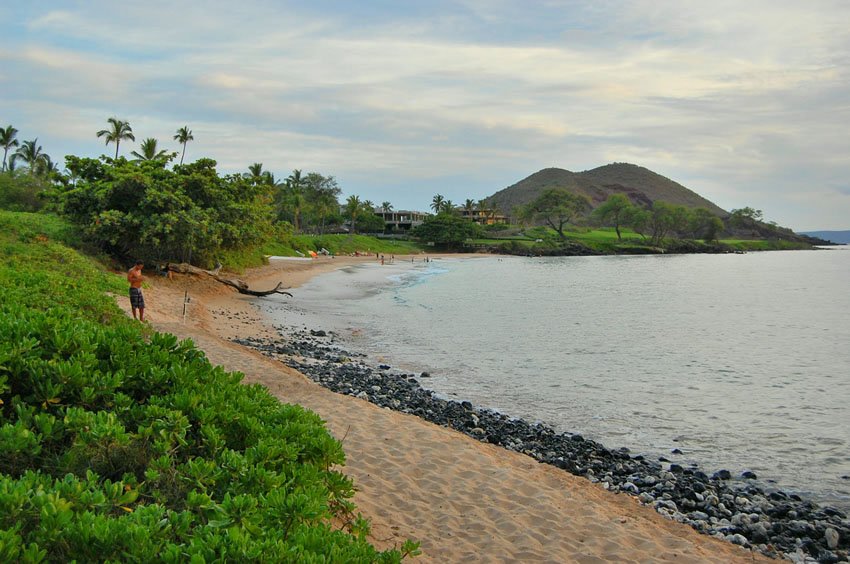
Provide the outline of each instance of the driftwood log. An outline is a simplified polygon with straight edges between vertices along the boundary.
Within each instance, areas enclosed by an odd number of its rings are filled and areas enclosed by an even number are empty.
[[[235,279],[225,278],[219,275],[222,266],[219,263],[214,270],[207,270],[196,267],[186,263],[173,264],[169,263],[166,267],[168,271],[173,273],[197,275],[198,276],[205,275],[209,276],[218,282],[236,289],[239,293],[248,295],[261,297],[273,294],[283,294],[292,297],[291,293],[284,291],[289,288],[283,287],[283,282],[279,282],[273,289],[265,291],[251,290],[246,282],[240,279]]]

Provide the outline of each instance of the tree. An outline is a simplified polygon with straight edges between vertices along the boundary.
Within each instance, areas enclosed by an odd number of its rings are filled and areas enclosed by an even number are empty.
[[[567,238],[564,232],[564,226],[571,221],[574,217],[588,208],[590,204],[585,197],[570,192],[559,187],[546,190],[537,198],[526,206],[520,215],[536,220],[542,220],[557,232],[562,241]]]
[[[135,137],[129,124],[129,122],[120,120],[115,117],[111,117],[107,120],[110,125],[110,129],[101,130],[97,132],[97,138],[104,137],[107,147],[109,143],[114,142],[116,146],[115,159],[117,159],[121,140],[127,139],[135,141]]]
[[[18,130],[11,125],[9,125],[5,128],[0,128],[0,142],[4,149],[4,153],[2,165],[2,170],[7,171],[7,156],[9,149],[20,146],[16,138]]]
[[[701,238],[706,242],[710,242],[716,240],[718,235],[724,228],[724,224],[722,220],[705,208],[697,208],[690,210],[688,221],[688,230],[694,239]]]
[[[345,209],[346,214],[350,221],[351,227],[350,234],[354,234],[356,231],[356,220],[362,211],[362,202],[358,196],[352,195],[347,199]]]
[[[650,213],[648,210],[636,207],[629,215],[627,224],[637,233],[646,239],[646,234],[648,227]]]
[[[390,201],[385,201],[381,203],[381,208],[384,213],[388,213],[392,211],[393,207],[393,206]]]
[[[304,180],[299,169],[295,169],[284,182],[285,195],[284,200],[286,204],[292,211],[293,223],[296,232],[300,232],[302,228],[301,219],[306,202],[304,194]]]
[[[46,165],[49,160],[49,156],[44,153],[41,146],[37,144],[37,138],[29,141],[24,141],[13,155],[12,159],[23,161],[28,167],[33,175],[42,175]]]
[[[262,163],[254,163],[250,165],[249,164],[247,177],[257,182],[262,181],[264,173]]]
[[[141,164],[105,157],[98,160],[68,156],[65,168],[78,179],[75,186],[59,194],[62,212],[80,228],[80,232],[104,251],[119,259],[136,258],[160,262],[190,262],[200,265],[211,265],[223,250],[236,251],[255,248],[267,241],[272,234],[273,209],[270,203],[271,188],[264,184],[257,184],[239,174],[221,176],[215,171],[216,162],[205,158],[169,171],[165,160],[146,161]]]
[[[339,223],[339,203],[338,198],[341,192],[334,176],[327,176],[314,172],[310,172],[301,180],[303,197],[305,201],[303,221],[305,225],[309,223],[318,228],[320,233],[324,233],[325,225],[336,218]]]
[[[335,195],[328,193],[324,193],[319,195],[313,203],[313,209],[318,219],[319,233],[323,234],[328,219],[338,215],[339,203]]]
[[[656,200],[647,217],[647,226],[648,230],[651,235],[651,243],[657,246],[661,244],[666,236],[672,232],[680,232],[686,229],[688,217],[688,209],[683,206],[678,206],[660,200]]]
[[[53,162],[49,155],[43,154],[37,167],[37,174],[49,179],[54,180],[61,175],[57,164]]]
[[[30,174],[8,174],[0,174],[0,209],[27,212],[36,212],[43,208],[45,204],[44,194],[50,188],[50,184],[40,177]]]
[[[446,213],[451,214],[455,213],[455,205],[452,200],[443,200],[441,208],[438,213]]]
[[[467,240],[480,236],[482,229],[477,223],[468,221],[455,215],[447,213],[441,213],[435,216],[428,216],[423,223],[412,230],[411,234],[421,240],[450,248],[456,248],[460,246]]]
[[[630,213],[634,208],[629,197],[622,193],[615,193],[610,195],[606,201],[594,210],[593,214],[601,223],[613,225],[617,234],[618,240],[622,239],[620,229],[626,222]]]
[[[360,233],[376,233],[385,232],[386,224],[382,216],[375,213],[375,207],[368,205],[364,202],[361,213],[358,217],[358,228]]]
[[[473,212],[476,206],[475,200],[470,199],[466,199],[464,203],[463,208],[466,212],[468,218],[473,219]]]
[[[729,219],[729,223],[734,227],[751,229],[755,232],[758,222],[762,221],[763,217],[762,210],[758,210],[751,207],[744,207],[744,208],[732,210]]]
[[[438,194],[433,197],[432,202],[430,206],[432,210],[436,213],[440,213],[443,208],[443,204],[445,200],[443,196]]]
[[[180,161],[180,165],[182,165],[185,154],[186,146],[188,142],[194,140],[194,138],[191,130],[189,130],[188,126],[184,126],[181,128],[179,128],[173,138],[175,140],[183,146]]]
[[[130,153],[136,157],[136,161],[148,161],[160,159],[164,159],[168,157],[168,152],[165,150],[158,150],[158,141],[154,138],[147,138],[141,142],[140,146],[141,152],[133,151]]]

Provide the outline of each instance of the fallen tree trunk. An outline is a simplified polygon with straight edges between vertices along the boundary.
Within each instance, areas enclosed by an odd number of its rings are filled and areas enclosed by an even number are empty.
[[[291,293],[284,291],[289,287],[283,288],[283,282],[279,282],[275,288],[265,291],[251,290],[246,282],[240,279],[231,279],[220,276],[219,273],[222,268],[220,264],[212,271],[201,269],[186,263],[181,263],[177,264],[168,264],[166,267],[168,272],[183,274],[189,274],[198,276],[202,275],[206,275],[223,284],[236,289],[239,293],[258,297],[267,296],[273,294],[283,294],[292,297]]]
[[[165,268],[167,272],[170,272],[184,274],[200,275],[205,274],[214,277],[218,275],[222,267],[221,264],[217,264],[216,268],[211,271],[202,269],[186,263],[168,263]]]
[[[217,276],[213,276],[214,279],[221,283],[234,288],[240,293],[255,296],[266,296],[272,294],[283,294],[292,297],[292,294],[283,290],[287,289],[282,287],[283,282],[279,282],[276,287],[271,290],[263,291],[250,290],[245,282],[239,279],[227,279]]]

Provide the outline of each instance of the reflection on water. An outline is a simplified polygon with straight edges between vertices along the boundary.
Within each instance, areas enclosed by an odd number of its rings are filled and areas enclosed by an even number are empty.
[[[398,266],[391,271],[370,265],[322,276],[299,290],[292,305],[306,317],[283,316],[286,322],[313,327],[330,324],[354,341],[353,346],[402,369],[431,372],[433,377],[422,383],[442,394],[595,438],[608,445],[699,464],[706,469],[752,470],[784,487],[850,506],[850,452],[850,251],[795,252],[737,255],[481,259]],[[670,455],[678,447],[683,455]]]

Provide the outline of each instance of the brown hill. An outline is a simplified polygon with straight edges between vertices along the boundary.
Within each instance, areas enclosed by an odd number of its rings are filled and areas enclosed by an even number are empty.
[[[613,193],[626,193],[635,204],[647,206],[658,200],[693,208],[704,208],[721,217],[728,216],[728,212],[680,184],[643,167],[626,163],[614,163],[590,170],[577,173],[557,168],[544,169],[494,194],[487,199],[488,204],[493,205],[502,212],[510,215],[515,207],[526,204],[534,199],[545,190],[551,188],[563,188],[575,193],[585,195],[595,207],[603,202]]]

